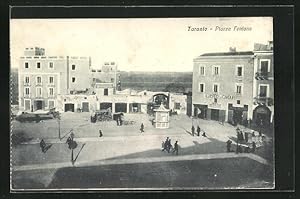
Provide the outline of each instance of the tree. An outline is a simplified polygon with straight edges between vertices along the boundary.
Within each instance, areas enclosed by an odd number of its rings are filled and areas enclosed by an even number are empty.
[[[183,84],[181,83],[171,83],[167,85],[164,90],[166,92],[180,93],[184,93],[186,89],[185,88]]]

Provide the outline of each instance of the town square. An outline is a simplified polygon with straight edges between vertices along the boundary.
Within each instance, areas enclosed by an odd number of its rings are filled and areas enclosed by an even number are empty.
[[[58,190],[176,190],[273,189],[275,185],[274,148],[274,78],[272,18],[258,17],[253,28],[254,21],[248,18],[176,19],[87,20],[12,20],[11,115],[11,189],[17,191]],[[52,44],[46,38],[48,27],[57,28],[61,34],[53,34],[54,38],[66,45]],[[238,22],[248,27],[246,31],[222,31],[214,31],[213,27],[245,27]],[[207,31],[185,31],[187,21],[193,27],[207,27]],[[141,31],[146,24],[151,29],[147,32],[135,32],[136,27],[141,26]],[[166,33],[167,29],[163,24],[170,24],[171,35]],[[29,31],[30,27],[38,28],[35,34]],[[170,46],[167,51],[163,51],[163,46]],[[225,34],[224,38],[216,38],[221,34]],[[248,37],[255,32],[258,36]],[[178,35],[185,35],[177,41]],[[125,28],[131,31],[124,33]],[[22,27],[25,31],[20,35]]]

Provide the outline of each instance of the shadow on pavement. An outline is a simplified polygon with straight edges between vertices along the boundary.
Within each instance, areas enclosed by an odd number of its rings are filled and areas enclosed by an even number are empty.
[[[112,165],[77,167],[62,168],[57,170],[52,181],[47,188],[135,188],[192,188],[221,189],[225,187],[236,188],[271,188],[273,184],[272,172],[268,166],[260,164],[248,158],[236,158],[232,159],[196,160],[169,162],[141,163],[134,164]]]

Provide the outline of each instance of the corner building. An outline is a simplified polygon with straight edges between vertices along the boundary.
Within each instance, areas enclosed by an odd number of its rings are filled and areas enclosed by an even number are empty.
[[[77,90],[85,90],[89,88],[89,81],[88,77],[90,64],[90,59],[86,57],[52,56],[46,56],[44,48],[33,47],[35,48],[26,48],[24,52],[24,56],[20,58],[19,74],[18,78],[19,86],[19,104],[20,110],[31,111],[50,109],[56,107],[57,100],[57,96],[63,94],[68,94]]]
[[[274,97],[273,88],[273,49],[268,47],[271,45],[256,44],[256,46],[265,47],[260,49],[257,48],[253,51],[248,51],[238,52],[232,48],[229,52],[215,53],[206,53],[194,59],[193,78],[193,94],[192,98],[193,110],[193,115],[198,118],[229,122],[233,124],[246,124],[253,119],[256,123],[261,122],[268,124],[273,121],[273,114],[274,110],[272,101]]]

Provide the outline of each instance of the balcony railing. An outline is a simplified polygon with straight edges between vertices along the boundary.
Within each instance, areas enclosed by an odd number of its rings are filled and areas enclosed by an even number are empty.
[[[272,77],[273,77],[272,73],[270,72],[257,72],[255,75],[256,80],[268,80]]]
[[[268,97],[264,97],[258,96],[254,98],[254,105],[265,105],[270,106],[274,105],[274,102],[273,98]]]

